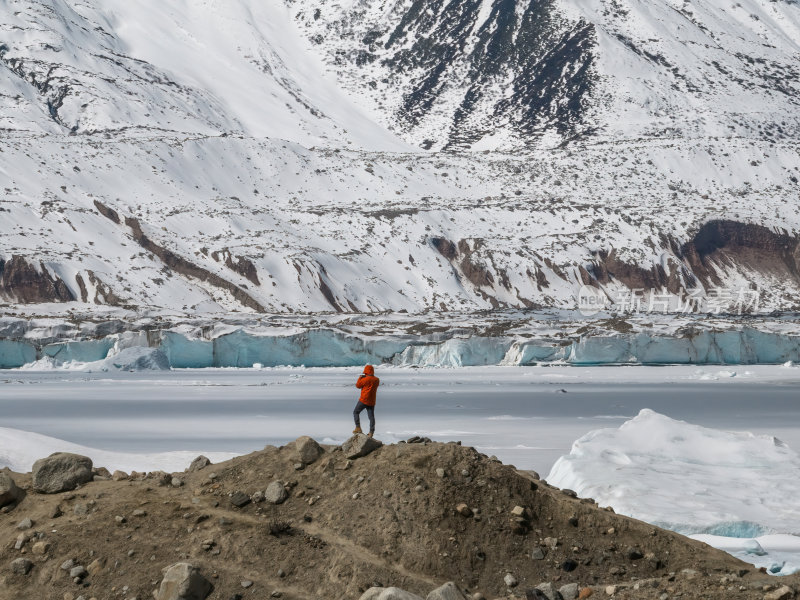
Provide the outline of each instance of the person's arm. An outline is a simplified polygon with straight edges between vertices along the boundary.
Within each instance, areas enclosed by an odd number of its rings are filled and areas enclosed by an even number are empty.
[[[358,379],[355,385],[358,389],[362,388],[365,382],[364,380],[365,380],[366,375],[362,374]]]

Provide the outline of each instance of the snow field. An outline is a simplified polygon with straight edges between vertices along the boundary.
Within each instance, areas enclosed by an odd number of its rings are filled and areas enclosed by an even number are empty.
[[[800,510],[796,502],[800,489],[800,456],[779,439],[769,436],[757,436],[750,433],[720,431],[672,419],[644,408],[639,414],[616,429],[595,430],[576,440],[571,451],[554,464],[547,478],[548,482],[559,487],[572,489],[582,497],[592,497],[602,506],[612,506],[616,511],[699,539],[777,574],[788,574],[800,570]]]

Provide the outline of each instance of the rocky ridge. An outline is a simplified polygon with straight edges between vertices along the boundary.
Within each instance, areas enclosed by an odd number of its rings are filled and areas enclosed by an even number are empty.
[[[722,552],[683,537],[619,515],[573,493],[551,487],[532,472],[522,472],[457,443],[434,443],[422,438],[370,449],[365,435],[347,441],[354,459],[348,459],[340,447],[322,446],[305,437],[280,448],[271,447],[216,465],[200,457],[183,473],[112,473],[95,466],[93,480],[75,489],[44,494],[33,491],[32,474],[5,473],[0,482],[10,491],[0,512],[0,535],[9,542],[0,549],[0,598],[79,599],[141,599],[153,596],[158,600],[276,598],[296,599],[351,598],[454,600],[488,598],[603,598],[658,600],[681,598],[784,600],[795,597],[799,577],[772,578]]]

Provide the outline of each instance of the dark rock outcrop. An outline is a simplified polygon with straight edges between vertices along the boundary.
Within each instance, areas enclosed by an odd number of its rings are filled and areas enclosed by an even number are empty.
[[[681,255],[696,277],[706,285],[718,285],[720,280],[717,270],[747,270],[759,273],[770,274],[800,282],[800,239],[783,231],[777,231],[760,225],[727,220],[714,220],[706,223],[699,229],[692,239],[680,248]]]
[[[265,312],[265,308],[241,288],[213,273],[187,260],[161,245],[157,244],[144,234],[141,225],[135,217],[125,217],[125,224],[131,229],[134,240],[147,250],[155,255],[171,269],[180,274],[200,280],[227,291],[244,306],[260,312]]]
[[[17,303],[28,304],[50,302],[70,302],[76,299],[72,292],[62,279],[50,273],[43,262],[39,262],[39,268],[22,256],[14,255],[10,260],[0,259],[0,297]]]

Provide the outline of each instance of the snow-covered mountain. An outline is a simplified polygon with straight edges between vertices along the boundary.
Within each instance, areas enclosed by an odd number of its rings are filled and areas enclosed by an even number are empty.
[[[782,140],[797,139],[800,98],[800,25],[797,2],[751,0],[746,2],[662,0],[647,3],[634,0],[466,0],[375,0],[368,2],[321,0],[312,3],[295,0],[292,4],[297,19],[347,89],[378,106],[377,118],[417,145],[436,148],[512,148],[553,141],[545,134],[555,132],[563,139],[602,139],[608,141],[642,138],[737,136]]]
[[[666,288],[674,311],[681,295],[707,299],[713,288],[761,290],[759,309],[800,307],[800,110],[800,4],[793,0],[683,2],[471,0],[456,2],[409,0],[264,0],[109,3],[98,0],[10,0],[0,4],[0,295],[8,306],[61,301],[59,312],[111,305],[172,313],[468,310],[539,306],[574,308],[580,285],[593,285],[612,301],[635,289]]]

